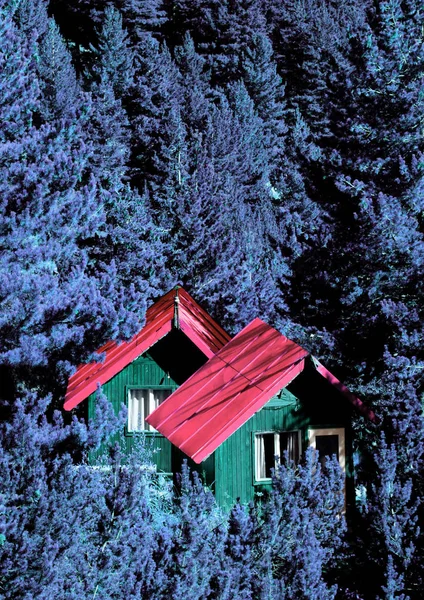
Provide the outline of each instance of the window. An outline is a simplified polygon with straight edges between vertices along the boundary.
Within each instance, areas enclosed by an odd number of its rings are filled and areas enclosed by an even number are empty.
[[[309,430],[309,444],[319,452],[319,459],[322,466],[324,466],[326,457],[335,454],[343,471],[345,471],[346,462],[345,451],[345,432],[344,428],[322,428],[318,429]]]
[[[283,456],[286,451],[289,459],[298,462],[300,455],[300,431],[293,431],[291,432],[272,432],[255,434],[255,477],[256,481],[266,480],[271,478],[271,469],[276,467],[279,462],[274,458]]]
[[[146,417],[154,411],[174,390],[161,388],[163,389],[130,389],[128,392],[128,419],[127,432],[147,431],[155,432],[155,429],[145,421]]]

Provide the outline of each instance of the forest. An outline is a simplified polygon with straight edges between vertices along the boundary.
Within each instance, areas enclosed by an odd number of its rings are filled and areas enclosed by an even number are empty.
[[[190,600],[419,600],[424,588],[424,6],[417,0],[0,0],[0,600],[117,600],[123,598]],[[143,326],[146,307],[179,282],[232,335],[258,316],[320,359],[379,416],[376,425],[358,417],[354,422],[357,508],[354,519],[347,523],[340,513],[340,476],[334,464],[322,472],[310,452],[299,466],[283,463],[275,474],[269,500],[222,511],[197,474],[182,469],[179,494],[152,469],[150,449],[142,442],[129,458],[115,445],[97,469],[90,468],[86,457],[123,424],[98,389],[98,411],[90,423],[62,411],[68,377],[108,340],[128,340]]]

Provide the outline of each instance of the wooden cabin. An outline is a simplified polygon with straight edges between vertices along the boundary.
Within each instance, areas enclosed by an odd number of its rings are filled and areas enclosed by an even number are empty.
[[[296,462],[309,444],[323,456],[335,453],[346,476],[347,501],[353,496],[353,472],[351,442],[352,411],[356,410],[373,421],[375,415],[315,358],[308,352],[259,319],[255,319],[232,339],[183,288],[177,286],[148,309],[144,327],[131,341],[118,344],[111,341],[98,351],[105,354],[104,362],[81,365],[69,381],[64,408],[69,411],[84,401],[86,417],[91,418],[95,408],[95,394],[98,382],[118,413],[124,402],[128,410],[125,438],[127,449],[131,448],[135,436],[142,432],[156,451],[153,456],[158,471],[169,474],[179,472],[184,459],[202,475],[204,482],[212,488],[221,506],[229,506],[238,498],[245,503],[267,491],[271,484],[271,470],[275,465],[275,457],[286,451]]]

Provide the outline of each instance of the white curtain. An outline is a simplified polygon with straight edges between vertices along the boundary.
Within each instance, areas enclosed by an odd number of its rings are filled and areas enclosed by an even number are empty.
[[[298,432],[289,432],[287,435],[287,446],[288,458],[293,461],[298,462],[299,458],[298,453],[298,439],[299,435]]]
[[[256,435],[255,438],[256,462],[256,480],[265,479],[266,477],[265,452],[265,448],[264,435]]]
[[[129,389],[128,406],[128,431],[157,431],[145,421],[146,417],[150,414],[172,393],[172,389],[161,389],[157,390],[149,389]]]
[[[160,389],[158,390],[152,390],[152,410],[155,410],[172,392],[172,390],[168,389]]]
[[[144,428],[144,411],[146,403],[148,399],[149,390],[133,389],[129,390],[128,407],[128,431],[142,431]]]

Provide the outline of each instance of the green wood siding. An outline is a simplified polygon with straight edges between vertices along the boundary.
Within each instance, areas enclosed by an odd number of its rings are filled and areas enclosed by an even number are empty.
[[[147,353],[135,360],[103,386],[103,391],[113,406],[117,415],[122,404],[127,404],[128,388],[171,388],[176,389],[177,384]],[[145,432],[146,445],[153,450],[153,459],[159,471],[172,473],[172,444],[159,433]],[[126,451],[130,451],[136,434],[128,433],[125,428],[124,436]],[[88,400],[88,417],[92,418],[95,408],[95,394],[91,394]],[[95,461],[106,449],[102,447],[90,456],[91,461]],[[119,440],[122,434],[117,433],[113,438],[112,442]]]
[[[175,474],[180,472],[183,460],[187,459],[189,467],[200,474],[204,483],[213,490],[220,505],[229,508],[238,498],[245,504],[271,488],[268,482],[255,482],[255,433],[275,431],[301,431],[302,451],[306,449],[308,442],[308,428],[345,427],[346,457],[346,486],[348,499],[353,496],[351,441],[351,418],[352,408],[345,398],[312,369],[305,369],[304,373],[285,389],[274,397],[246,423],[235,432],[209,457],[198,466],[160,434],[149,432],[145,434],[147,444],[153,451],[153,459],[158,471]],[[103,386],[104,392],[118,414],[122,403],[127,403],[128,389],[135,387],[146,388],[176,388],[185,378],[189,364],[194,364],[196,371],[199,362],[207,360],[193,353],[193,349],[187,346],[187,352],[179,353],[179,360],[184,367],[184,371],[174,368],[170,377],[168,366],[172,353],[179,351],[180,339],[169,338],[174,344],[173,352],[162,342],[151,352],[146,353],[134,361]],[[124,432],[124,442],[128,453],[133,444],[135,434]],[[88,418],[92,417],[95,407],[95,393],[88,399]],[[90,457],[93,462],[105,449],[101,449]],[[123,434],[116,434],[115,439],[121,438]]]
[[[270,484],[255,481],[255,433],[276,431],[301,431],[302,451],[306,449],[308,442],[308,428],[344,427],[346,438],[346,459],[347,489],[349,495],[352,489],[351,474],[351,458],[350,411],[346,401],[339,394],[331,400],[332,393],[324,387],[324,392],[329,394],[324,401],[317,401],[316,395],[322,392],[317,388],[306,390],[310,394],[305,400],[305,390],[302,390],[302,400],[286,389],[280,397],[276,396],[254,415],[215,451],[215,492],[218,503],[225,507],[229,507],[239,498],[242,503],[247,503],[270,489]]]
[[[243,504],[253,499],[256,493],[262,491],[264,484],[256,484],[254,480],[254,432],[301,430],[305,432],[309,422],[297,398],[286,391],[282,398],[274,397],[259,411],[254,415],[215,451],[216,483],[216,496],[219,503],[225,506],[230,506],[238,497]]]
[[[128,390],[132,388],[171,388],[175,389],[179,386],[162,367],[166,367],[166,361],[167,353],[162,349],[163,343],[162,341],[153,347],[155,352],[148,352],[138,358],[125,368],[102,387],[104,393],[112,404],[116,413],[120,410],[122,403],[127,404]],[[151,449],[154,463],[159,471],[172,474],[180,473],[184,458],[191,470],[195,470],[201,475],[203,482],[213,490],[215,481],[215,456],[212,455],[198,465],[172,444],[161,434],[152,432],[145,432],[146,446]],[[134,441],[134,434],[127,432],[125,427],[124,437],[125,449],[129,454]],[[180,353],[179,362],[186,358],[190,362],[193,357],[194,351],[189,347],[184,347],[184,352]],[[91,394],[88,400],[88,417],[92,418],[95,408],[95,394]],[[90,456],[90,461],[95,462],[104,452],[106,447],[102,446],[98,451]],[[180,370],[176,370],[174,364],[174,372],[175,378],[180,380],[182,376]],[[111,439],[112,443],[122,438],[122,434],[118,433]],[[197,369],[200,358],[195,355],[194,360]],[[187,370],[187,366],[184,362],[184,374]],[[156,360],[152,359],[152,353]],[[178,337],[178,342],[182,341]],[[203,356],[203,361],[207,360]]]

